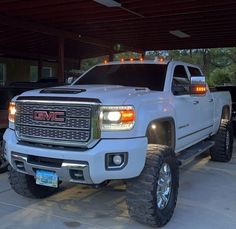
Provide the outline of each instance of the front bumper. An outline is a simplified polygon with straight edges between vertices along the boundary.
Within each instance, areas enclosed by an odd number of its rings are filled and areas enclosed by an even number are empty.
[[[101,139],[99,143],[93,148],[84,150],[73,148],[46,148],[42,146],[21,144],[21,143],[17,141],[14,130],[7,129],[4,135],[5,147],[4,151],[7,159],[13,168],[20,172],[35,176],[36,169],[41,169],[56,172],[60,180],[79,183],[96,184],[102,183],[103,181],[117,179],[126,179],[135,177],[140,174],[144,167],[146,157],[147,145],[147,141],[146,137],[127,139]],[[115,153],[117,152],[126,152],[128,156],[127,164],[123,168],[116,170],[107,170],[105,160],[107,153]],[[45,163],[40,160],[38,160],[39,156]],[[78,176],[74,176],[75,170]],[[36,160],[32,160],[32,158],[38,158]],[[81,179],[76,179],[80,176],[81,174]],[[21,167],[25,169],[18,169]]]

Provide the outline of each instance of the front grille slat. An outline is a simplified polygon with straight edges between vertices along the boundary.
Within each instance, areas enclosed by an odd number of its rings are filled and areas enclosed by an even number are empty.
[[[61,104],[21,102],[20,101],[16,103],[17,116],[16,114],[16,133],[19,140],[26,140],[30,142],[35,142],[35,141],[48,144],[49,140],[53,146],[53,144],[61,145],[65,145],[65,142],[69,144],[71,143],[75,144],[79,146],[85,144],[91,140],[92,132],[92,121],[93,105],[75,104]],[[65,119],[63,122],[59,122],[46,120],[35,120],[33,117],[35,111],[45,111],[50,112],[61,111],[65,112]]]
[[[22,126],[18,127],[17,125],[16,130],[19,134],[19,135],[27,137],[40,138],[44,139],[65,140],[80,141],[84,142],[88,141],[90,136],[90,132],[89,131],[69,130],[65,130],[49,128],[43,128],[26,126]]]
[[[22,114],[19,116],[17,116],[16,121],[18,125],[31,125],[49,127],[58,127],[72,129],[82,129],[89,130],[90,128],[90,119],[72,118],[66,118],[66,122],[65,123],[55,122],[47,122],[32,120],[32,119],[31,115],[26,115]]]

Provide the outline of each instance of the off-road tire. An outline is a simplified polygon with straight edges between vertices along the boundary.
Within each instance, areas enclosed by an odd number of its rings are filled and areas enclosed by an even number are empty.
[[[44,198],[52,195],[59,190],[57,189],[59,188],[54,188],[38,185],[36,184],[35,179],[34,177],[29,175],[18,172],[15,170],[10,166],[9,167],[9,181],[12,188],[15,192],[25,197],[32,198]]]
[[[230,161],[232,157],[233,145],[233,129],[232,122],[228,120],[224,119],[222,119],[221,122],[219,129],[216,135],[213,136],[212,139],[215,143],[215,144],[210,150],[211,160],[213,161],[222,162],[226,162]]]
[[[166,146],[160,145],[149,145],[146,160],[145,166],[142,172],[138,177],[131,179],[127,180],[127,202],[129,214],[133,219],[141,223],[146,224],[152,226],[156,226],[160,227],[166,224],[171,218],[173,214],[176,205],[178,192],[179,182],[179,169],[177,161],[175,155],[174,151],[170,148]],[[159,173],[161,168],[164,163],[168,164],[170,168],[172,178],[171,189],[170,197],[168,203],[165,208],[161,210],[161,209],[157,207],[157,190]]]

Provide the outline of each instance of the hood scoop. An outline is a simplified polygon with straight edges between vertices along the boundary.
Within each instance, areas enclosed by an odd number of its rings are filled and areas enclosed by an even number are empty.
[[[76,94],[81,93],[86,91],[85,89],[81,89],[69,88],[47,88],[40,91],[41,94]]]

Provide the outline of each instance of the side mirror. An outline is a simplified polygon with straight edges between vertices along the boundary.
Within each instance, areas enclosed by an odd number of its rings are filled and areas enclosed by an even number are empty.
[[[191,79],[191,84],[190,89],[191,95],[205,95],[207,91],[207,86],[205,78],[205,76],[192,76]]]

